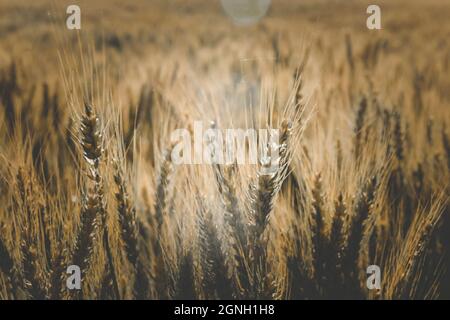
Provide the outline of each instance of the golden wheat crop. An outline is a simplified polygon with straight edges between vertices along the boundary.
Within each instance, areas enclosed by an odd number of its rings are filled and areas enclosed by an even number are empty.
[[[381,1],[384,29],[376,31],[365,28],[366,1],[273,1],[267,16],[254,26],[235,26],[215,1],[136,1],[127,5],[120,1],[80,1],[84,25],[78,32],[64,29],[65,1],[3,0],[0,6],[0,276],[0,299],[423,299],[450,298],[450,224],[449,207],[450,133],[450,81],[449,4],[444,1]],[[263,174],[266,164],[212,164],[176,165],[170,156],[176,144],[169,138],[174,129],[186,128],[190,133],[195,120],[215,128],[280,128],[279,167],[269,174]],[[82,290],[67,290],[67,266],[78,265],[82,271]],[[368,290],[366,268],[378,264],[382,274],[380,290]]]

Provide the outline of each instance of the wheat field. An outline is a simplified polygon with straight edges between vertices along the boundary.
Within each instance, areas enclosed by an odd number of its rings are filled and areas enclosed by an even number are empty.
[[[366,26],[368,1],[296,0],[273,0],[266,16],[251,26],[236,25],[223,9],[220,1],[183,0],[92,1],[0,0],[0,299],[435,299],[450,299],[450,218],[449,214],[450,124],[450,3],[443,1],[378,1],[382,14],[382,30],[369,30]],[[279,168],[269,174],[263,174],[265,164],[175,164],[171,156],[176,144],[170,139],[173,130],[184,127],[191,133],[195,120],[217,129],[280,129]],[[77,3],[81,7],[82,30],[66,29],[66,6]],[[81,290],[68,290],[66,283],[70,264],[81,267]],[[367,266],[380,266],[381,286],[375,290],[367,288]]]

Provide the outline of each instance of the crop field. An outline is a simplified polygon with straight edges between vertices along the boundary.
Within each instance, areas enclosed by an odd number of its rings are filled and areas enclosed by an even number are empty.
[[[369,29],[367,7],[374,3],[363,0],[243,0],[239,6],[235,0],[101,0],[63,1],[0,0],[0,300],[56,299],[450,299],[450,127],[450,1],[379,1],[381,29]],[[69,28],[72,12],[66,9],[71,5],[79,6],[80,28]]]

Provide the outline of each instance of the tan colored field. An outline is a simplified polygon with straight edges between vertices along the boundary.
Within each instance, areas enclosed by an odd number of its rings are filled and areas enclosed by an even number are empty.
[[[114,0],[76,1],[81,9],[81,31],[66,29],[66,7],[74,1],[0,0],[0,299],[439,299],[450,299],[450,219],[449,215],[450,123],[450,1],[380,1],[382,30],[369,30],[366,25],[368,1],[308,0],[273,0],[266,16],[251,26],[237,26],[222,8],[220,1],[142,0],[130,2]],[[267,165],[261,158],[258,164],[176,164],[173,156],[179,142],[171,140],[171,133],[181,128],[193,134],[195,121],[202,121],[204,129],[279,129],[277,168],[264,175]],[[69,265],[78,265],[82,272],[82,290],[69,290],[66,284]],[[381,269],[381,288],[368,289],[366,270],[372,264]]]

